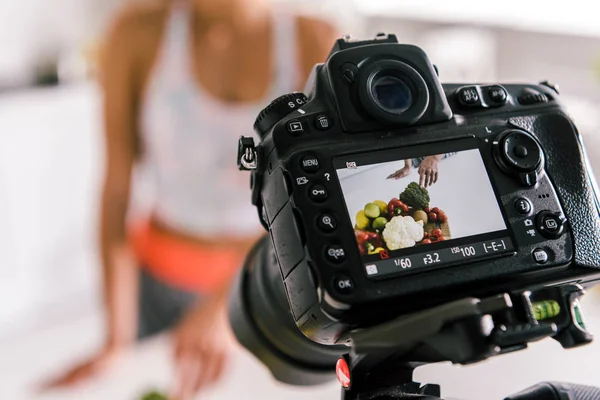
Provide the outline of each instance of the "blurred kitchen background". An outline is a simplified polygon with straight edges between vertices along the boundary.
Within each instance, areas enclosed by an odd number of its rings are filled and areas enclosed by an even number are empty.
[[[126,0],[1,0],[0,5],[0,255],[0,391],[6,399],[133,399],[147,388],[162,387],[169,381],[168,352],[164,337],[140,345],[116,370],[102,380],[68,393],[35,394],[40,381],[96,348],[101,338],[101,313],[99,290],[99,266],[94,247],[103,152],[102,127],[100,112],[101,92],[94,81],[98,54],[109,18]],[[401,41],[422,46],[439,68],[442,82],[537,82],[547,79],[560,85],[562,98],[579,126],[596,170],[600,170],[600,27],[593,3],[586,0],[555,2],[505,0],[501,2],[412,0],[289,0],[290,6],[303,13],[315,13],[335,20],[343,31],[359,37],[380,32],[395,32]],[[439,366],[424,369],[417,378],[447,385],[444,394],[467,399],[498,398],[543,379],[562,379],[588,383],[600,383],[600,370],[593,365],[600,359],[600,344],[565,353],[553,341],[532,346],[531,350],[466,368]],[[331,399],[339,396],[335,383],[318,389],[301,390],[278,385],[246,354],[240,351],[225,383],[210,394],[209,398],[310,398]],[[600,329],[600,302],[593,292],[587,300],[590,324]]]

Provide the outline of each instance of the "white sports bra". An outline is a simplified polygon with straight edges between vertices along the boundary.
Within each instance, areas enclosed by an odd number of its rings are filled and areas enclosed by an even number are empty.
[[[137,173],[150,184],[151,199],[144,201],[155,218],[173,228],[196,236],[223,235],[234,237],[255,234],[259,228],[257,211],[251,204],[248,174],[237,171],[237,142],[240,135],[253,136],[253,122],[259,111],[277,96],[295,90],[298,74],[295,16],[279,12],[273,12],[274,79],[265,99],[255,103],[229,104],[212,96],[200,87],[192,71],[190,32],[190,14],[186,6],[175,2],[168,21],[161,50],[142,105],[140,125],[142,157]]]

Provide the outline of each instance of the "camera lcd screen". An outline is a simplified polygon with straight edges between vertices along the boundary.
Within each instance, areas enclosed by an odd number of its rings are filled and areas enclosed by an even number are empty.
[[[363,260],[366,274],[373,278],[443,266],[496,255],[514,250],[514,246],[480,151],[471,140],[452,151],[434,151],[448,146],[435,145],[384,151],[337,158],[334,162],[349,216],[354,230],[357,246]]]

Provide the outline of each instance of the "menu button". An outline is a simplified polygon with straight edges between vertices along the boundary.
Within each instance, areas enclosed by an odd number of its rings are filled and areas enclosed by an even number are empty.
[[[312,156],[305,156],[301,161],[301,165],[302,169],[306,172],[316,172],[320,167],[319,161],[316,157]]]

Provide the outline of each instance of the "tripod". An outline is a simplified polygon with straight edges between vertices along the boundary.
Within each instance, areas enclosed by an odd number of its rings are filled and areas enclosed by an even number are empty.
[[[369,329],[351,332],[345,340],[351,340],[352,350],[338,362],[338,377],[344,386],[342,400],[360,400],[441,399],[441,389],[439,385],[431,384],[422,385],[413,381],[413,372],[418,366],[445,361],[462,364],[474,363],[496,355],[525,349],[528,343],[549,337],[555,338],[566,349],[589,343],[593,340],[592,334],[586,330],[578,300],[584,293],[580,285],[565,285],[501,295],[482,299],[468,298],[406,316]],[[600,399],[600,388],[584,388],[576,393],[577,386],[564,386],[562,393],[556,386],[540,386],[541,393],[529,391],[524,399],[576,399],[584,390],[589,399]],[[543,397],[546,389],[552,391],[547,393],[557,393],[556,397]]]

